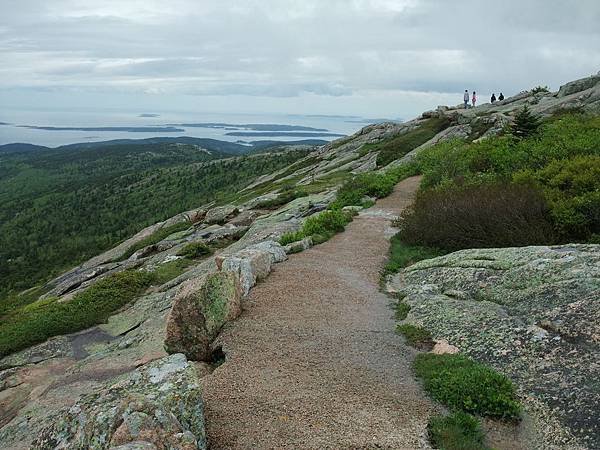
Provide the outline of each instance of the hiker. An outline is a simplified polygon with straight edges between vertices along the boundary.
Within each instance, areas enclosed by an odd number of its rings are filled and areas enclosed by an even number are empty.
[[[464,97],[464,109],[467,109],[468,107],[469,99],[469,95],[468,90],[465,90]]]
[[[501,92],[498,98],[499,101],[503,101],[505,97],[504,96],[502,92]]]
[[[473,91],[472,100],[472,106],[475,107],[476,105],[476,99],[477,101],[476,93],[477,92]]]
[[[491,97],[491,102],[492,104],[496,102],[497,98],[496,100],[496,97],[494,92]]]

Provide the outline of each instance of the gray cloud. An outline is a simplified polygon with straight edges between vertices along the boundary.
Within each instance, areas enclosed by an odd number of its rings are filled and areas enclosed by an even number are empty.
[[[291,101],[296,112],[310,112],[313,106],[323,108],[329,97],[329,112],[381,115],[395,110],[398,101],[409,102],[401,108],[416,112],[422,105],[416,98],[439,102],[466,88],[487,92],[496,91],[513,92],[542,83],[555,88],[561,83],[600,70],[600,3],[596,0],[559,1],[555,0],[454,0],[250,0],[143,0],[110,0],[81,2],[76,0],[20,0],[3,9],[0,19],[0,95],[13,102],[33,89],[59,92],[104,93],[118,104],[120,95],[133,94],[161,96],[167,104],[175,96],[206,96],[218,104],[217,97],[303,98],[303,105]],[[281,103],[246,99],[246,106]],[[364,110],[346,111],[347,105],[362,105]]]

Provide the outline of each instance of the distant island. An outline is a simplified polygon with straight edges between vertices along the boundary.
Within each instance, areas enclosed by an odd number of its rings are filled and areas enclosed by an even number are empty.
[[[226,133],[227,136],[246,137],[343,137],[346,135],[333,133],[309,132],[263,132],[241,131],[232,132]]]
[[[310,127],[306,126],[274,124],[240,124],[218,123],[212,123],[192,123],[172,124],[168,124],[168,126],[195,128],[206,128],[215,129],[236,130],[259,131],[277,132],[292,131],[326,132],[328,132],[328,129]]]
[[[153,118],[160,117],[160,115],[159,114],[151,113],[143,113],[138,116],[138,117],[143,118]]]
[[[123,132],[146,133],[165,133],[184,132],[184,129],[168,126],[142,127],[63,127],[22,125],[18,127],[24,128],[48,131],[79,131],[102,132]]]

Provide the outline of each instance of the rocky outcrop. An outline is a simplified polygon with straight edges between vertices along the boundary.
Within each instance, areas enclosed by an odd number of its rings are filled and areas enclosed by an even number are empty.
[[[204,221],[205,222],[210,225],[213,224],[224,224],[229,220],[233,218],[239,213],[239,209],[233,205],[224,205],[226,206],[217,207],[210,209],[206,214]]]
[[[275,241],[265,241],[260,243],[250,246],[230,256],[221,256],[216,258],[217,266],[221,271],[235,273],[239,278],[243,295],[246,296],[250,290],[257,282],[266,278],[271,271],[273,264],[281,262],[287,259],[286,252],[284,248]]]
[[[596,382],[600,366],[600,246],[594,245],[574,245],[570,246],[474,250],[460,251],[447,256],[416,263],[389,281],[388,290],[401,296],[411,308],[406,321],[428,329],[434,338],[442,340],[466,353],[495,367],[515,380],[527,410],[536,420],[547,441],[540,443],[540,448],[579,446],[586,448],[600,448],[600,422],[596,411],[600,402],[600,390]]]
[[[65,448],[83,450],[99,450],[119,448],[141,448],[189,450],[207,448],[204,424],[204,409],[199,382],[198,369],[181,354],[176,354],[149,364],[118,380],[111,381],[96,392],[85,396],[70,408],[61,412],[55,417],[52,425],[42,431],[32,445],[32,449],[48,449]]]
[[[175,300],[167,321],[165,347],[168,353],[183,353],[190,359],[196,361],[211,361],[211,345],[224,324],[238,317],[241,311],[240,301],[242,292],[238,276],[231,272],[211,273],[204,278],[191,280],[183,284]]]
[[[600,83],[600,71],[598,74],[585,78],[573,81],[561,86],[558,92],[557,97],[563,97],[567,96],[590,89]]]

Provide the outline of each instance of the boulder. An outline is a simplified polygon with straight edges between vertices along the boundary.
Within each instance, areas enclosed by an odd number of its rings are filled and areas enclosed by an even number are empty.
[[[589,89],[597,85],[600,81],[600,72],[599,74],[588,77],[570,82],[560,87],[557,97],[563,97]]]
[[[313,245],[312,237],[308,237],[298,241],[289,244],[284,247],[286,254],[293,254],[302,252],[312,247]]]
[[[217,336],[224,324],[238,317],[241,311],[240,303],[241,293],[240,281],[236,274],[229,272],[210,273],[205,277],[190,280],[183,284],[175,299],[167,321],[165,343],[165,348],[168,353],[184,353],[190,360],[201,361],[211,361],[211,344]]]
[[[223,224],[237,215],[239,211],[237,207],[233,205],[226,205],[224,206],[218,207],[210,209],[206,214],[204,222],[208,224]]]
[[[246,296],[254,285],[259,281],[267,277],[271,270],[273,264],[283,261],[287,259],[286,251],[281,245],[273,241],[265,241],[260,243],[249,246],[229,256],[222,256],[216,258],[217,267],[221,270],[235,273],[239,277],[243,295]]]
[[[53,423],[42,431],[32,445],[32,449],[48,449],[65,448],[82,450],[93,449],[172,449],[189,450],[207,448],[204,421],[204,409],[198,374],[194,365],[188,362],[183,354],[175,354],[151,363],[127,374],[119,380],[109,382],[97,391],[86,395],[74,405],[53,417]]]

